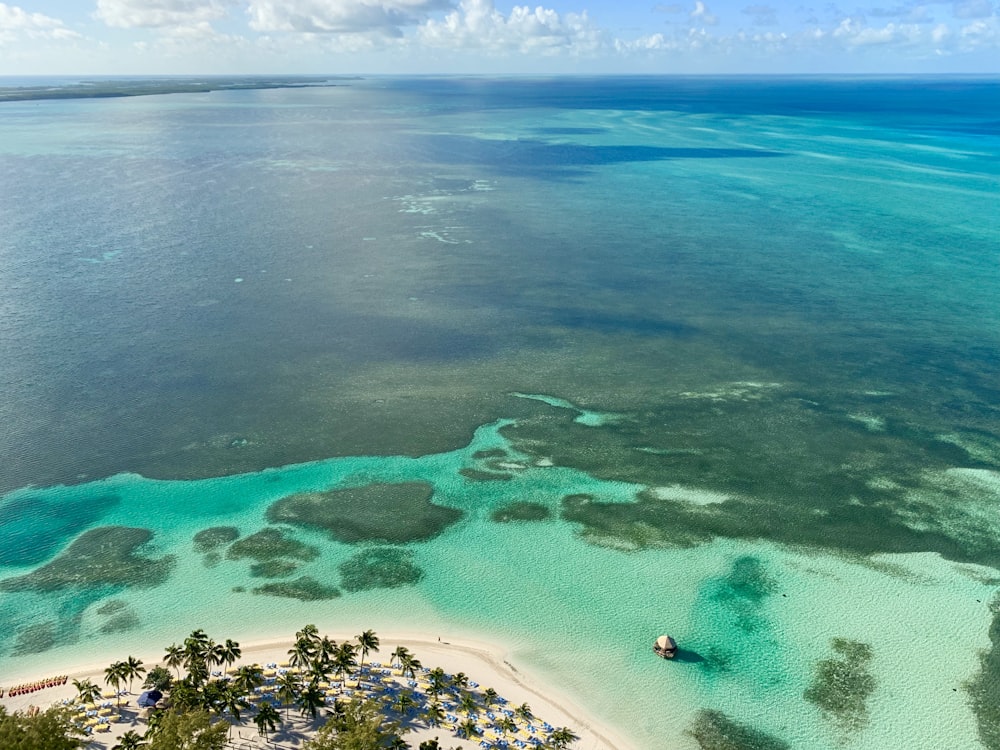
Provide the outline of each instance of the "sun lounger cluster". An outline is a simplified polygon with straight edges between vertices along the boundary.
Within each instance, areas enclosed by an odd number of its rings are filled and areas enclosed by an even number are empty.
[[[63,675],[22,684],[11,687],[6,693],[9,698],[32,693],[48,688],[59,686],[66,684],[68,677]],[[0,698],[4,697],[4,689],[0,687]]]
[[[93,732],[106,732],[111,730],[111,722],[121,720],[115,710],[116,703],[111,700],[106,700],[99,703],[78,703],[77,699],[67,698],[58,702],[54,705],[64,706],[73,713],[73,723],[89,734]]]

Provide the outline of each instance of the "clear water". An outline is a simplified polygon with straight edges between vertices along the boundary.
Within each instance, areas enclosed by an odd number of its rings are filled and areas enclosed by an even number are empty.
[[[982,747],[995,718],[975,713],[1000,566],[1000,275],[1000,85],[984,80],[610,79],[585,80],[375,79],[328,88],[4,103],[0,112],[0,425],[0,587],[0,675],[179,639],[192,628],[283,636],[309,621],[390,629],[400,620],[431,630],[484,633],[513,645],[513,661],[555,680],[644,747],[699,747],[690,731],[706,708],[772,737],[746,747],[888,748]],[[294,493],[416,480],[433,484],[433,502],[465,513],[434,539],[405,545],[424,575],[415,585],[350,593],[319,603],[254,594],[249,560],[207,561],[191,544],[200,529],[231,524],[245,536],[265,527],[268,505]],[[118,525],[149,529],[154,535],[136,554],[166,563],[169,573],[42,591],[9,584],[53,560],[87,529]],[[874,690],[835,716],[805,698],[836,637],[870,645]],[[290,535],[321,550],[294,572],[339,587],[340,565],[359,549],[316,530],[288,527]],[[517,501],[545,506],[549,520],[498,524],[490,513]],[[650,643],[664,630],[679,639],[683,658],[667,665],[651,656]],[[109,615],[108,601],[124,602],[125,619]]]

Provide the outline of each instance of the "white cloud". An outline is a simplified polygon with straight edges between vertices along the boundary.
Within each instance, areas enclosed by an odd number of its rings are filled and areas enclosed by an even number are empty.
[[[95,16],[109,26],[123,28],[147,28],[206,29],[210,22],[224,17],[233,0],[98,0]]]
[[[12,42],[22,38],[31,39],[67,40],[81,38],[78,33],[66,28],[61,20],[39,13],[30,13],[18,6],[14,6],[4,3],[0,3],[0,44]]]
[[[251,29],[266,32],[293,32],[319,34],[358,33],[369,33],[374,32],[391,36],[399,36],[404,28],[415,26],[425,20],[431,12],[451,9],[451,0],[250,0],[248,9]]]
[[[553,10],[540,7],[515,6],[507,16],[495,9],[493,0],[461,0],[459,8],[449,13],[440,21],[431,19],[419,28],[418,40],[430,47],[477,49],[486,51],[555,54],[559,53],[588,54],[596,52],[605,45],[605,34],[590,21],[586,13],[561,15]]]
[[[696,0],[695,4],[695,8],[689,15],[693,21],[709,26],[713,26],[718,23],[718,19],[707,7],[701,0]]]
[[[991,17],[993,14],[993,7],[990,0],[963,0],[962,2],[953,2],[953,13],[956,18],[963,19],[982,19]]]

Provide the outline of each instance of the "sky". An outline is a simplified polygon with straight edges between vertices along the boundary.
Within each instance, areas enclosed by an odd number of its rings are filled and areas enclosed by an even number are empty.
[[[907,0],[782,1],[778,0],[543,0],[537,5],[521,5],[503,0],[21,0],[17,3],[0,2],[0,76],[64,75],[235,74],[573,74],[730,74],[734,73],[855,74],[1000,73],[1000,0],[956,0],[944,3]]]

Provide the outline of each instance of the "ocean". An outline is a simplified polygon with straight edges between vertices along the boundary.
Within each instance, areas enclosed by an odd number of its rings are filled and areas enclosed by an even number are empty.
[[[312,86],[105,98],[38,99],[0,102],[0,674],[28,675],[100,655],[166,646],[200,626],[216,638],[288,636],[309,621],[353,632],[371,627],[480,636],[509,646],[509,661],[556,684],[644,748],[768,750],[1000,749],[1000,271],[1000,81],[982,78],[374,78]],[[664,632],[682,648],[673,663],[655,658],[650,646]]]

